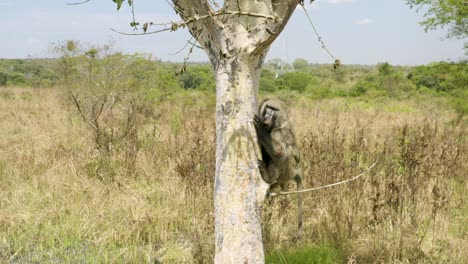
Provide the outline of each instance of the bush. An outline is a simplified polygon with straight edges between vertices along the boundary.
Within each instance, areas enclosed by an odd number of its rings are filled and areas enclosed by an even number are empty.
[[[48,68],[57,61],[52,59],[0,59],[0,72],[7,76],[7,85],[25,86],[26,85],[35,87],[44,86],[50,86],[54,84],[57,80],[57,76]]]
[[[69,41],[55,47],[55,51],[60,55],[57,71],[66,89],[67,101],[77,116],[85,122],[92,135],[94,146],[98,154],[87,166],[87,170],[93,177],[97,177],[102,180],[113,180],[117,168],[124,168],[126,173],[133,173],[135,169],[135,164],[140,145],[139,132],[142,116],[147,102],[142,91],[135,87],[129,87],[128,83],[132,83],[131,75],[128,66],[133,58],[113,51],[110,46],[85,48],[81,48],[78,42]]]
[[[294,69],[300,71],[305,71],[309,65],[308,61],[304,59],[300,58],[294,60],[293,65]]]
[[[378,71],[380,76],[386,76],[390,75],[394,73],[394,69],[393,68],[388,62],[385,62],[377,65]]]
[[[330,88],[319,85],[316,85],[310,84],[306,87],[307,95],[309,95],[313,98],[318,99],[329,98],[333,96],[334,95],[332,90]]]
[[[278,90],[278,82],[276,78],[275,77],[275,73],[272,71],[267,69],[263,69],[261,74],[259,86],[259,89],[263,91],[272,92]]]
[[[280,77],[281,81],[280,85],[280,89],[284,89],[296,91],[301,92],[305,91],[306,87],[310,84],[315,82],[314,78],[309,74],[304,72],[290,72],[284,74]]]
[[[6,86],[8,78],[7,79],[7,74],[6,74],[2,72],[0,72],[0,86]]]
[[[23,73],[13,72],[14,73],[10,73],[7,78],[8,78],[7,84],[12,86],[16,85],[20,86],[21,85],[25,85],[26,83],[25,78]]]
[[[346,72],[344,68],[345,67],[340,67],[334,70],[333,69],[334,74],[334,78],[336,82],[343,83],[345,82],[346,76]]]
[[[451,103],[453,107],[460,117],[466,116],[468,113],[468,90],[466,89],[464,90],[459,90],[455,93],[451,100]]]
[[[412,81],[417,87],[417,88],[424,87],[435,90],[439,92],[448,92],[466,87],[466,85],[468,82],[468,70],[467,63],[464,61],[456,63],[440,62],[431,64],[427,66],[418,66],[412,69],[412,70],[408,75],[408,79]]]
[[[183,89],[196,89],[208,91],[215,91],[215,83],[212,70],[210,66],[206,65],[191,65],[185,72],[178,77],[179,81]]]
[[[378,87],[375,80],[377,78],[373,77],[367,77],[359,81],[350,89],[349,94],[351,96],[361,96],[367,93],[367,91],[371,90],[375,90],[379,88]]]
[[[405,93],[415,90],[416,86],[404,76],[402,72],[395,70],[389,63],[378,64],[378,74],[374,74],[366,77],[357,82],[350,90],[349,96],[361,96],[365,94],[368,94],[372,91],[373,96],[381,96],[398,97]]]

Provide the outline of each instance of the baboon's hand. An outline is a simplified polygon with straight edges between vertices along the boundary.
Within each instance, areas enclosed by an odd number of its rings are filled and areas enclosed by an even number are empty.
[[[258,160],[258,165],[260,169],[265,169],[265,171],[267,167],[264,161],[259,159]]]
[[[263,135],[264,138],[265,129],[264,124],[261,120],[259,116],[256,113],[254,116],[254,125],[257,132],[257,135]]]
[[[254,123],[255,127],[258,127],[260,124],[260,120],[258,115],[256,113],[254,116]]]
[[[264,181],[270,185],[270,178],[267,170],[267,166],[265,162],[262,160],[258,159],[258,165],[260,172],[260,174],[263,180]]]

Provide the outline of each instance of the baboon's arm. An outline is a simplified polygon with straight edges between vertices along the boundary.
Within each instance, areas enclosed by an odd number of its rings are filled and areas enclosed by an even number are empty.
[[[274,160],[278,160],[282,158],[283,154],[283,149],[282,144],[276,144],[276,148],[274,147],[272,135],[264,126],[257,115],[255,115],[254,118],[254,123],[256,130],[259,144],[262,146],[270,157],[270,158]]]

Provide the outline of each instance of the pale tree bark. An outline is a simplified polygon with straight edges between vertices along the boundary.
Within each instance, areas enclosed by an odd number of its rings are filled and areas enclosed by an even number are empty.
[[[264,254],[261,230],[261,210],[268,186],[261,178],[257,161],[260,157],[255,129],[252,121],[257,108],[257,94],[261,68],[269,47],[283,29],[300,0],[226,0],[219,9],[210,0],[173,0],[174,8],[184,21],[190,21],[187,25],[191,33],[207,53],[214,68],[217,89],[216,118],[216,174],[214,194],[215,240],[215,263],[221,264],[238,263],[264,263]]]

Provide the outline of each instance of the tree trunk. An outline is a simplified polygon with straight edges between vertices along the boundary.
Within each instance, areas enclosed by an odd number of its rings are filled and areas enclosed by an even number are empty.
[[[284,28],[300,0],[224,0],[221,7],[208,0],[172,0],[175,10],[185,21],[181,24],[173,24],[171,30],[183,26],[187,26],[192,35],[208,55],[215,71],[217,89],[216,118],[217,147],[216,152],[216,175],[214,191],[215,247],[215,264],[241,264],[264,263],[264,254],[261,230],[261,209],[269,185],[262,180],[258,166],[258,160],[261,156],[253,121],[254,115],[257,111],[257,93],[262,64],[270,46]]]
[[[239,54],[233,57],[221,59],[214,63],[217,89],[216,122],[217,145],[216,154],[216,177],[214,191],[215,239],[215,263],[221,264],[238,263],[264,263],[264,254],[261,230],[261,209],[268,186],[261,178],[257,161],[260,157],[256,134],[253,122],[253,117],[257,110],[257,97],[260,74],[265,52],[257,56]]]

